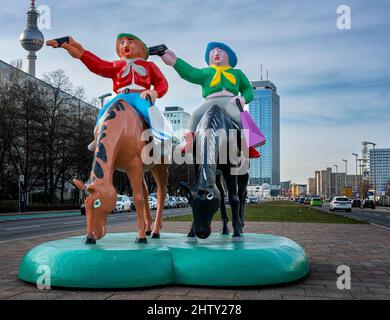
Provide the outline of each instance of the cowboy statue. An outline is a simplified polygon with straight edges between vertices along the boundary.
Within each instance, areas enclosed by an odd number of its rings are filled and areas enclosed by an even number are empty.
[[[168,89],[168,82],[159,69],[153,62],[147,61],[149,54],[148,46],[138,37],[132,34],[124,33],[117,34],[116,45],[116,51],[120,59],[112,62],[103,60],[84,48],[71,37],[66,37],[47,41],[47,45],[56,48],[61,47],[67,50],[72,57],[79,59],[92,72],[103,77],[111,78],[113,82],[113,91],[118,94],[102,107],[98,115],[95,128],[95,139],[87,148],[94,152],[96,145],[95,141],[99,122],[110,105],[120,99],[124,100],[136,109],[145,121],[155,130],[148,111],[149,107],[155,103],[156,99],[164,96]],[[157,135],[161,141],[168,138],[167,131],[160,129]],[[157,108],[153,108],[154,112],[160,113],[159,118],[164,119],[163,115]]]
[[[203,114],[215,104],[218,104],[227,115],[241,128],[243,128],[240,118],[240,111],[236,103],[238,98],[242,106],[251,102],[254,97],[253,89],[248,79],[240,69],[234,69],[238,60],[236,54],[228,45],[218,42],[212,42],[207,45],[205,55],[205,59],[209,67],[200,69],[193,67],[182,59],[177,57],[173,51],[166,50],[164,55],[162,55],[162,60],[168,65],[173,66],[181,78],[195,84],[202,85],[202,95],[206,100],[199,108],[195,110],[191,116],[189,124],[189,129],[185,133],[184,140],[180,150],[183,152],[189,152],[197,126]],[[249,148],[249,158],[260,158],[260,154],[253,146]]]

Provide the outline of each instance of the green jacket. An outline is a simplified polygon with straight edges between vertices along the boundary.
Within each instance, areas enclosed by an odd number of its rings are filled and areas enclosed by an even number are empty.
[[[221,76],[221,80],[218,85],[211,87],[210,84],[216,73],[216,70],[210,67],[199,69],[193,67],[182,59],[177,58],[174,68],[183,79],[195,84],[198,84],[202,86],[202,96],[206,97],[211,94],[222,91],[224,89],[236,96],[240,93],[245,99],[245,103],[250,103],[254,97],[253,89],[249,81],[242,71],[238,69],[230,69],[225,72],[233,74],[236,79],[236,83],[234,85],[226,79],[224,75]]]

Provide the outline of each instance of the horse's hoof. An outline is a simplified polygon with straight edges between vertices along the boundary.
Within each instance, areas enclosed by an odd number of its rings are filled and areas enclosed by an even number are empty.
[[[96,244],[96,240],[92,237],[90,237],[86,236],[83,241],[84,244]]]
[[[230,235],[230,233],[228,229],[221,229],[220,232],[221,235]]]
[[[235,242],[239,242],[243,241],[243,237],[241,236],[232,236],[232,241]]]
[[[139,238],[137,237],[135,241],[135,243],[147,243],[147,238]]]
[[[197,242],[197,238],[195,237],[187,237],[186,240],[187,243],[193,243]]]
[[[151,236],[152,231],[150,229],[149,231],[145,231],[145,235],[147,236]]]
[[[152,239],[159,239],[160,237],[160,233],[152,233],[151,236]]]

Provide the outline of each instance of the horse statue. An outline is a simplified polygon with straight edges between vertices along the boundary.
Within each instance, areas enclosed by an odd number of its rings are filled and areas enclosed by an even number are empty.
[[[232,211],[233,241],[238,241],[242,240],[243,229],[244,225],[244,206],[249,176],[247,170],[244,174],[238,175],[231,175],[231,169],[237,167],[238,163],[232,163],[229,156],[223,164],[219,153],[220,147],[224,145],[231,149],[234,143],[239,151],[242,144],[240,139],[236,141],[227,141],[229,130],[237,130],[239,129],[228,115],[225,114],[219,106],[215,104],[203,115],[196,129],[196,140],[193,145],[200,149],[193,152],[199,154],[202,161],[196,165],[196,182],[191,186],[184,183],[182,185],[189,193],[189,201],[192,209],[193,217],[191,228],[187,236],[187,241],[192,242],[197,241],[197,237],[203,239],[208,238],[211,233],[211,224],[214,214],[221,208],[221,217],[222,223],[221,234],[229,234],[228,221],[228,217],[226,212],[224,190],[222,182],[222,177],[226,182],[228,192],[229,202]],[[217,133],[222,131],[227,134],[221,136]]]
[[[151,234],[151,238],[159,238],[162,225],[162,219],[165,197],[167,192],[168,172],[168,164],[158,164],[144,165],[141,158],[142,150],[146,143],[141,138],[143,131],[147,128],[147,124],[133,108],[123,100],[118,100],[110,105],[99,123],[97,130],[96,145],[90,178],[85,184],[74,178],[73,183],[82,191],[86,211],[87,231],[85,243],[94,243],[105,236],[107,217],[115,207],[117,194],[112,181],[115,170],[126,172],[132,188],[137,217],[137,227],[138,231],[136,243],[147,243],[146,236]],[[144,180],[144,173],[150,169],[157,185],[157,208],[156,217],[152,228],[153,218],[150,212],[147,187]]]

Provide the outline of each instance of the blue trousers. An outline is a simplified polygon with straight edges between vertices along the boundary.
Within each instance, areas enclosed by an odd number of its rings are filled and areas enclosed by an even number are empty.
[[[135,108],[136,110],[149,125],[150,125],[150,120],[148,112],[148,109],[150,105],[148,101],[148,100],[141,98],[140,93],[121,93],[117,95],[107,103],[101,108],[97,118],[96,125],[97,125],[99,121],[109,106],[113,103],[121,99],[125,100],[128,104]]]

